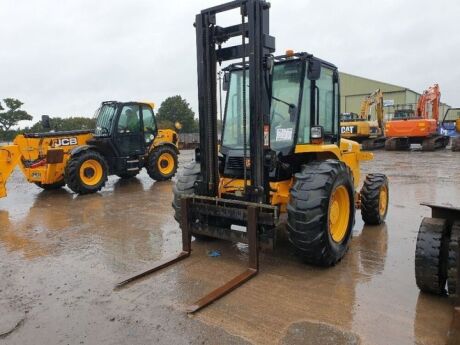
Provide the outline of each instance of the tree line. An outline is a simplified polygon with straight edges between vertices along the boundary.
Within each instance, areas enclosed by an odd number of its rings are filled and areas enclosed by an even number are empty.
[[[88,117],[54,117],[50,119],[50,128],[43,128],[40,120],[31,126],[18,129],[13,129],[21,121],[29,121],[33,119],[31,115],[21,107],[25,104],[18,99],[10,98],[5,98],[0,104],[0,141],[12,141],[19,133],[33,133],[44,132],[52,130],[57,131],[64,131],[84,129],[94,129],[96,124],[96,119]],[[160,129],[175,129],[176,122],[181,123],[181,132],[186,133],[193,133],[198,132],[198,121],[195,117],[195,114],[186,100],[179,95],[169,97],[162,102],[156,114],[156,118],[157,124]]]

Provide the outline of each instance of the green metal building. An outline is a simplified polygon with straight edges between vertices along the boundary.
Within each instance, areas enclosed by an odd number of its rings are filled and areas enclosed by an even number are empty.
[[[383,93],[384,101],[385,117],[387,118],[391,117],[394,112],[395,106],[409,104],[413,104],[415,110],[420,94],[408,88],[357,76],[351,74],[340,72],[341,102],[341,112],[350,112],[359,113],[361,101],[374,90],[380,88]],[[442,116],[449,107],[449,106],[441,102],[440,116]]]

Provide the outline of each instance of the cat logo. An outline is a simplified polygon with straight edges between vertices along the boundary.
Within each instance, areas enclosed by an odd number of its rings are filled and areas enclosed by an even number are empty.
[[[52,141],[52,145],[53,147],[64,146],[70,146],[77,145],[78,143],[78,141],[76,137],[73,137],[69,138],[61,138],[53,139]]]
[[[355,126],[341,126],[341,134],[351,134],[356,133],[356,131],[357,127]]]

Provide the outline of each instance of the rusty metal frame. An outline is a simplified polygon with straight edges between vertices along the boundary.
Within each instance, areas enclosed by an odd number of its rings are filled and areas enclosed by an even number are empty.
[[[258,220],[259,208],[253,204],[247,207],[248,212],[247,233],[249,258],[248,259],[248,268],[243,272],[230,280],[223,285],[215,289],[186,308],[187,313],[194,313],[207,306],[226,295],[252,278],[258,273],[259,265],[259,257],[258,252],[259,248],[258,239]],[[176,256],[170,259],[161,261],[151,268],[126,279],[116,285],[116,288],[120,288],[134,281],[161,270],[190,256],[191,252],[190,210],[190,206],[192,201],[192,197],[183,197],[181,200],[181,218],[182,240],[182,252]]]

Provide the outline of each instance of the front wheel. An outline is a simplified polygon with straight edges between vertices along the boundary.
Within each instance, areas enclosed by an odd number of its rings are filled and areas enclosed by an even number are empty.
[[[78,194],[87,194],[94,193],[101,190],[107,181],[108,169],[107,163],[102,155],[96,151],[88,150],[80,153],[70,158],[65,169],[65,181],[68,187],[74,192]]]
[[[295,175],[295,181],[291,191],[291,198],[288,207],[288,221],[287,225],[290,241],[306,262],[324,266],[331,266],[340,261],[347,251],[353,228],[355,215],[354,196],[354,189],[351,172],[344,162],[334,160],[310,162],[303,166],[301,172]]]
[[[163,181],[171,179],[176,173],[178,165],[178,159],[176,151],[170,146],[163,145],[156,148],[149,154],[147,168],[148,173],[151,178],[157,181]]]

